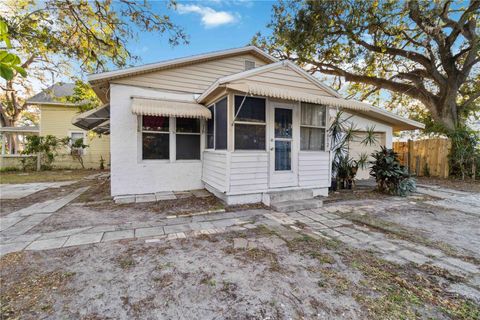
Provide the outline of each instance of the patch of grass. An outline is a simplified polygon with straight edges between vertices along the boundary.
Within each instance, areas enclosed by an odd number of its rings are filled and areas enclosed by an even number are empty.
[[[200,284],[205,285],[212,286],[210,287],[215,287],[216,285],[216,280],[211,276],[207,274],[204,274],[200,281]]]
[[[0,173],[9,172],[15,172],[20,171],[20,169],[16,167],[3,167],[5,168],[0,168]]]
[[[130,256],[120,256],[116,261],[119,267],[124,270],[127,270],[135,266],[136,264],[135,260]]]
[[[102,172],[95,170],[53,170],[49,171],[38,171],[20,172],[0,172],[0,184],[18,184],[22,183],[43,182],[57,182],[62,181],[77,180],[81,179],[86,176],[97,173]]]

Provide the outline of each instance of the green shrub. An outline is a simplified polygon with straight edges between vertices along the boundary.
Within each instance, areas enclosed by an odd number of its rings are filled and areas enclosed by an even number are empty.
[[[53,163],[55,158],[57,154],[57,149],[64,146],[68,144],[68,138],[60,139],[56,137],[51,135],[43,136],[26,136],[26,141],[25,148],[22,154],[33,155],[40,156],[41,170],[49,170],[53,167]],[[25,167],[28,167],[30,164],[25,163]]]
[[[369,162],[372,164],[370,174],[376,179],[377,187],[380,192],[388,193],[394,195],[405,196],[416,190],[416,183],[414,179],[410,177],[410,175],[405,167],[400,164],[397,154],[391,149],[387,149],[386,147],[381,147],[381,150],[371,154],[375,161]]]
[[[10,167],[8,167],[0,168],[0,172],[12,172],[19,171],[19,168],[12,166]]]

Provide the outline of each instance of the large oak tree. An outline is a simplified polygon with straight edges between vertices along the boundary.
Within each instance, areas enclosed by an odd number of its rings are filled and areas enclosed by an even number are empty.
[[[478,33],[480,0],[463,2],[443,1],[351,0],[333,1],[298,1],[282,2],[274,6],[272,21],[269,25],[273,33],[267,37],[257,36],[254,41],[280,57],[293,59],[309,68],[312,73],[318,72],[340,78],[354,85],[366,95],[387,90],[392,98],[405,97],[420,102],[428,111],[428,115],[440,129],[449,132],[464,124],[466,118],[479,110],[480,82],[479,62],[480,38]]]
[[[42,1],[30,0],[6,0],[0,6],[0,19],[7,24],[13,51],[21,57],[22,65],[27,71],[28,77],[24,78],[18,73],[10,80],[0,82],[2,93],[0,97],[0,125],[5,126],[15,125],[26,108],[24,97],[29,94],[32,83],[44,82],[47,86],[47,82],[73,74],[72,71],[92,72],[103,71],[111,67],[123,67],[137,58],[132,52],[132,46],[128,46],[128,42],[135,38],[139,32],[156,32],[160,36],[167,34],[171,44],[186,42],[186,37],[182,29],[173,23],[165,13],[168,8],[175,7],[174,1],[156,2],[129,0],[46,0]]]

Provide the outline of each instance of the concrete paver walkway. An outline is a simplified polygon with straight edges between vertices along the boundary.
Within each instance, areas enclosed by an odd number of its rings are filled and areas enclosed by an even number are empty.
[[[36,192],[50,188],[57,188],[75,183],[77,181],[64,181],[60,182],[46,182],[34,183],[12,184],[0,184],[0,199],[3,200],[19,199],[30,195]]]
[[[234,230],[244,230],[248,228],[255,228],[258,224],[277,225],[279,224],[264,217],[268,210],[260,209],[258,210],[251,210],[201,215],[187,217],[167,218],[158,222],[144,223],[129,223],[114,225],[105,225],[64,230],[46,233],[16,235],[8,235],[2,234],[2,243],[0,247],[0,254],[24,250],[43,250],[89,244],[126,239],[145,238],[150,241],[164,239],[170,240],[205,234],[212,234]]]

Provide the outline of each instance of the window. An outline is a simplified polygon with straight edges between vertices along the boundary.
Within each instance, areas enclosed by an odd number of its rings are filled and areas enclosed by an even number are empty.
[[[169,131],[169,117],[142,116],[142,159],[147,160],[157,159],[162,159],[164,160],[169,159],[169,140],[170,136]]]
[[[305,151],[325,151],[326,127],[326,115],[327,111],[326,106],[316,104],[302,103],[301,110],[301,144],[300,149]]]
[[[176,160],[185,160],[200,159],[200,119],[180,118],[176,118]]]
[[[86,137],[84,132],[70,132],[70,139],[69,143],[70,151],[72,154],[83,155],[85,154],[85,151],[82,145],[86,145],[85,137],[86,139]]]
[[[265,150],[266,142],[266,137],[265,99],[239,96],[235,96],[235,150]]]
[[[227,98],[225,97],[208,108],[212,114],[212,118],[207,120],[207,124],[206,143],[208,149],[225,150],[227,149],[227,130],[228,126],[227,121]]]
[[[216,109],[215,114],[216,118],[215,127],[215,150],[227,150],[227,98],[225,98],[216,103]]]
[[[244,67],[245,71],[253,69],[256,67],[255,61],[247,60],[245,60],[245,64]]]
[[[214,147],[214,135],[215,115],[215,106],[213,105],[208,108],[211,112],[212,117],[211,118],[207,120],[206,140],[207,149],[213,149]]]
[[[73,145],[74,145],[76,141],[81,139],[83,140],[83,144],[85,144],[85,136],[83,132],[71,132],[70,135],[70,144]]]

